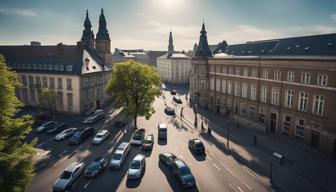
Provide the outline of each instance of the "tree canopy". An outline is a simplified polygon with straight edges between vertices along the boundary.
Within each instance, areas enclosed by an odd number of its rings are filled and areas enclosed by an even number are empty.
[[[31,131],[32,121],[30,116],[15,117],[18,111],[18,107],[22,104],[15,95],[15,89],[20,85],[16,73],[8,69],[5,63],[5,58],[0,54],[0,191],[13,192],[17,192],[24,191],[26,187],[30,184],[34,172],[34,168],[32,158],[36,152],[33,148],[34,141],[31,143],[26,143],[23,141],[26,135]]]
[[[116,64],[115,64],[113,68],[111,78],[108,86],[107,91],[111,96],[112,101],[114,102],[116,107],[122,107],[125,114],[134,117],[134,126],[137,127],[137,116],[145,116],[148,120],[155,111],[152,105],[156,96],[161,96],[161,86],[162,84],[159,76],[154,67],[134,61],[135,60],[131,60]]]
[[[41,91],[39,98],[39,104],[41,108],[45,109],[49,109],[51,115],[53,115],[54,108],[56,107],[56,99],[57,101],[56,93],[54,91],[47,88],[43,88]]]

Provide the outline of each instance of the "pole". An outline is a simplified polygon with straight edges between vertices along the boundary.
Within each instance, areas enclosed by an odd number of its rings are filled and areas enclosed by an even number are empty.
[[[272,171],[273,167],[272,163],[270,163],[270,181],[272,184],[273,180],[273,175],[272,177],[273,173],[273,169]]]
[[[229,150],[229,139],[230,133],[229,135],[230,131],[230,122],[228,119],[228,129],[227,142],[227,146]]]

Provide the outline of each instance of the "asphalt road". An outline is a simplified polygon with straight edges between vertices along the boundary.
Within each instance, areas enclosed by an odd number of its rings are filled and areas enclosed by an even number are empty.
[[[270,191],[271,187],[267,178],[259,175],[240,163],[213,144],[197,131],[185,124],[181,124],[177,117],[168,116],[163,112],[165,104],[173,106],[178,110],[183,106],[186,107],[185,99],[181,92],[183,104],[173,104],[172,97],[167,91],[165,94],[166,98],[161,97],[156,99],[154,105],[156,112],[149,120],[142,118],[138,118],[138,126],[146,129],[146,133],[150,133],[154,134],[155,142],[152,152],[143,152],[141,148],[132,146],[131,151],[125,163],[120,170],[114,170],[106,169],[99,177],[92,179],[86,179],[82,174],[69,191],[160,191],[236,191],[240,192],[255,191],[259,192]],[[29,192],[51,191],[53,184],[65,168],[71,163],[75,161],[82,161],[87,164],[92,160],[100,156],[106,156],[109,160],[114,149],[120,142],[130,140],[133,130],[129,124],[125,129],[116,128],[110,125],[118,111],[110,115],[110,120],[105,119],[93,125],[98,130],[106,126],[112,135],[103,144],[95,146],[91,144],[92,138],[77,146],[69,146],[66,141],[55,142],[52,137],[44,133],[40,134],[32,133],[29,137],[30,139],[37,135],[39,139],[37,146],[38,152],[35,158],[36,164],[36,175],[33,180],[31,186],[26,190]],[[158,155],[163,152],[171,152],[187,163],[195,177],[197,183],[196,187],[186,190],[182,189],[172,175],[169,169],[159,162]],[[147,163],[144,177],[137,181],[128,181],[126,177],[128,166],[135,155],[140,153],[145,154]],[[200,138],[204,143],[206,150],[206,157],[194,155],[188,150],[187,141],[192,138]],[[166,122],[168,125],[168,137],[167,142],[157,141],[157,126],[158,122]],[[56,120],[62,120],[75,127],[86,127],[80,124],[81,116],[57,116]],[[192,114],[184,114],[191,116]]]

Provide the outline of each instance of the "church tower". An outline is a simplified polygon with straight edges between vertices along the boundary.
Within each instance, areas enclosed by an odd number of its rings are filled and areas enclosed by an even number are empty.
[[[172,56],[173,52],[174,54],[174,50],[173,41],[172,33],[170,30],[169,38],[168,53],[168,57]]]
[[[104,65],[110,66],[112,57],[111,51],[110,49],[111,43],[108,31],[106,27],[106,22],[104,14],[103,9],[101,9],[101,13],[99,19],[99,26],[98,31],[96,37],[96,46],[95,48],[96,52],[100,58]]]
[[[91,28],[92,28],[91,22],[90,22],[88,14],[88,10],[86,10],[86,17],[84,23],[84,28],[81,40],[82,44],[84,47],[85,48],[94,49],[94,36],[93,32]]]

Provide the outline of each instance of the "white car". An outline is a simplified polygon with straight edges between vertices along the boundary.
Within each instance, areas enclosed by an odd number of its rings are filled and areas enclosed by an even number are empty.
[[[103,129],[99,131],[93,139],[92,143],[95,144],[100,144],[110,135],[108,130],[104,129]]]
[[[137,131],[133,133],[131,141],[132,146],[133,145],[142,145],[142,144],[144,140],[145,135],[145,131],[144,129],[141,129],[137,130]]]
[[[47,122],[43,124],[36,129],[36,132],[42,132],[52,128],[58,123],[54,121],[50,121],[48,122]]]
[[[55,140],[58,141],[63,140],[73,135],[78,129],[79,128],[72,128],[74,127],[70,128],[64,130],[60,133],[55,136]]]
[[[112,169],[116,169],[120,168],[123,163],[125,160],[130,150],[130,144],[126,142],[122,142],[118,147],[117,149],[113,154],[111,159],[109,165]]]
[[[84,163],[76,162],[74,162],[67,167],[56,181],[53,186],[53,190],[54,192],[59,191],[64,191],[69,188],[80,175],[84,170]]]
[[[140,179],[143,174],[145,169],[146,163],[145,156],[143,154],[140,154],[136,155],[130,165],[128,170],[127,177],[129,179]]]
[[[95,114],[91,116],[90,116],[83,121],[81,122],[84,124],[88,124],[93,123],[99,121],[99,120],[104,118],[104,114],[102,113],[97,113],[99,114]]]

